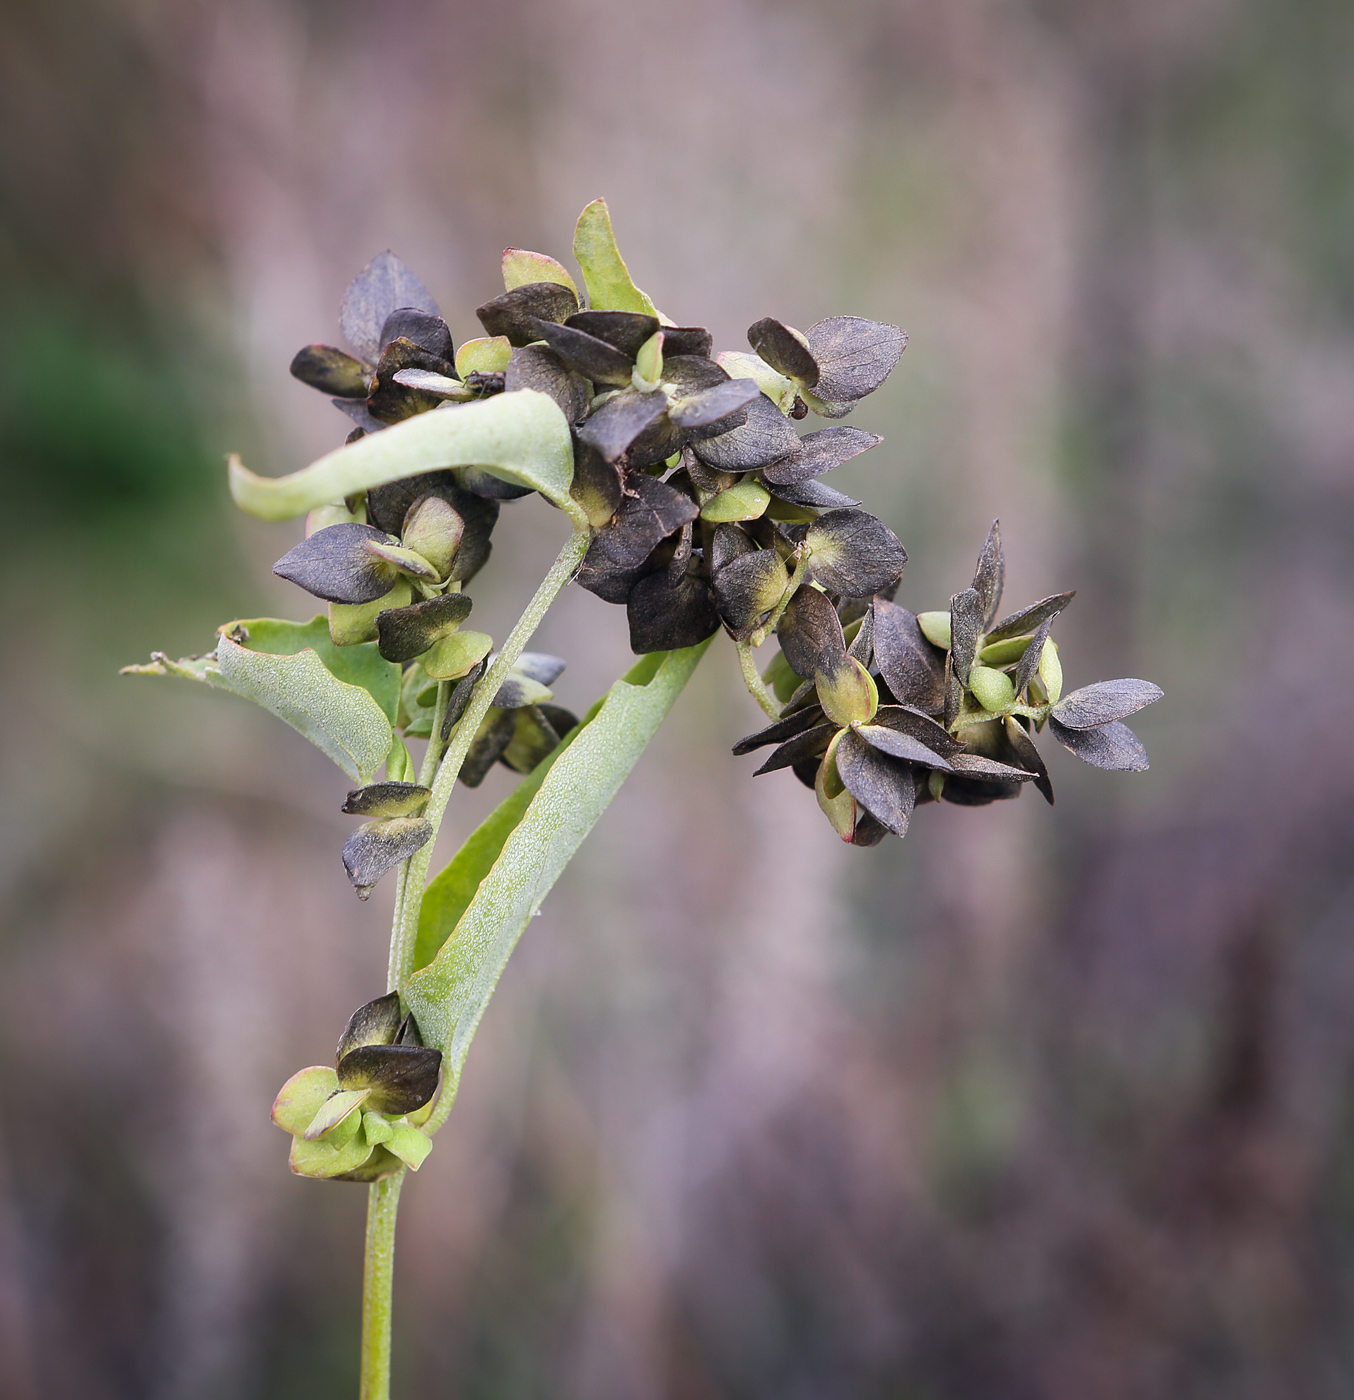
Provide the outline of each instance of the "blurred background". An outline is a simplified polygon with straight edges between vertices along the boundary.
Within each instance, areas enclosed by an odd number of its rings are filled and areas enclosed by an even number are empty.
[[[887,437],[836,480],[889,522],[912,553],[898,601],[936,608],[966,582],[992,516],[1007,538],[1009,606],[1075,586],[1060,632],[1069,686],[1126,674],[1161,682],[1168,698],[1134,721],[1155,761],[1145,776],[1104,774],[1051,754],[1059,801],[923,810],[906,843],[846,850],[788,772],[756,780],[728,746],[759,723],[728,648],[716,650],[522,943],[485,1021],[448,1131],[405,1195],[397,1276],[397,1394],[488,1400],[1302,1400],[1354,1393],[1354,746],[1354,9],[1336,0],[687,0],[680,5],[572,0],[234,0],[3,0],[0,68],[0,464],[12,516],[0,576],[9,639],[0,673],[0,1396],[5,1400],[307,1400],[355,1388],[363,1190],[290,1178],[269,1101],[296,1067],[325,1060],[350,1010],[383,989],[390,881],[360,906],[340,871],[345,777],[285,728],[232,698],[115,674],[150,651],[202,652],[226,618],[310,614],[309,599],[268,574],[298,530],[239,517],[223,490],[226,450],[268,474],[292,470],[341,441],[348,423],[285,371],[296,347],[334,339],[341,289],[368,257],[391,245],[427,280],[462,339],[509,243],[567,256],[578,209],[605,193],[632,272],[669,314],[738,349],[752,320],[857,313],[905,325],[912,341],[896,373],[852,420]],[[624,613],[571,589],[538,638],[571,662],[558,696],[580,712],[627,664]],[[559,543],[559,517],[531,501],[505,512],[475,614],[501,637]],[[500,769],[447,820],[445,854],[509,788]]]

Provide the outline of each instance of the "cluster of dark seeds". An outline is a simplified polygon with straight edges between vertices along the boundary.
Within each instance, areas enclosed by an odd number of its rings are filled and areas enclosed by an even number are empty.
[[[549,395],[569,422],[574,444],[573,495],[595,532],[577,581],[605,601],[626,606],[632,650],[645,653],[697,645],[723,627],[747,655],[774,633],[782,649],[765,674],[782,709],[772,726],[740,743],[736,752],[776,744],[761,773],[788,766],[811,787],[842,839],[862,846],[905,831],[915,805],[939,799],[973,806],[1016,795],[1030,781],[1052,801],[1051,781],[1031,735],[1045,729],[1089,764],[1141,770],[1147,758],[1121,718],[1160,696],[1146,681],[1107,682],[1061,697],[1061,670],[1048,627],[1072,595],[1061,594],[997,621],[1004,566],[995,524],[970,587],[953,599],[949,612],[914,615],[892,601],[908,556],[892,531],[821,477],[882,439],[847,425],[796,431],[808,413],[839,420],[888,377],[907,341],[896,327],[852,316],[829,317],[802,333],[768,317],[748,329],[749,351],[717,353],[704,327],[667,325],[656,313],[585,306],[563,265],[541,254],[509,249],[504,258],[505,292],[476,309],[484,334],[457,346],[428,289],[389,251],[355,278],[344,297],[339,320],[353,353],[313,344],[294,357],[291,373],[329,395],[354,424],[349,442],[412,416],[527,387]],[[477,467],[457,467],[401,480],[311,514],[306,537],[274,569],[329,604],[330,636],[340,645],[375,642],[382,656],[406,668],[397,725],[407,737],[430,735],[439,681],[459,682],[442,721],[445,736],[490,657],[492,638],[464,627],[473,605],[463,589],[487,560],[501,504],[531,492]],[[576,724],[574,716],[548,702],[563,661],[535,654],[522,659],[476,735],[461,780],[475,785],[496,761],[526,773]],[[427,839],[426,790],[393,773],[390,780],[352,794],[347,810],[374,818],[344,848],[350,876],[362,891]]]
[[[1074,594],[1058,593],[997,620],[1005,575],[998,525],[993,523],[970,586],[952,598],[950,610],[914,614],[880,593],[868,600],[805,588],[794,595],[777,629],[782,650],[768,675],[786,702],[780,719],[736,745],[735,754],[776,745],[758,773],[788,768],[816,792],[820,806],[845,841],[873,846],[887,834],[905,835],[914,807],[937,799],[975,807],[1015,796],[1030,782],[1052,803],[1053,786],[1032,735],[1047,729],[1058,742],[1089,764],[1106,769],[1140,772],[1148,767],[1145,749],[1121,719],[1162,697],[1158,686],[1134,678],[1102,682],[1063,695],[1062,667],[1049,629]]]

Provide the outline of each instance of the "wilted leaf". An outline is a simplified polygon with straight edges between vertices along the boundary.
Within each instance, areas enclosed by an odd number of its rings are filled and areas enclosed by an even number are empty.
[[[780,460],[796,450],[800,441],[791,424],[764,393],[748,404],[746,422],[731,431],[701,440],[695,446],[696,454],[702,461],[718,470],[740,472],[758,469]]]
[[[533,339],[544,340],[567,366],[597,384],[619,387],[631,386],[634,366],[632,359],[606,342],[581,330],[541,320],[534,323]]]
[[[345,337],[364,359],[374,364],[381,352],[381,332],[390,313],[400,307],[412,307],[436,315],[440,314],[437,304],[425,286],[393,252],[387,250],[372,259],[354,279],[345,292],[340,309],[340,325]]]
[[[822,511],[847,508],[859,505],[859,501],[816,480],[808,480],[792,486],[770,486],[774,498],[802,508]]]
[[[960,683],[967,685],[970,670],[975,660],[978,640],[982,630],[983,612],[982,600],[976,589],[970,587],[952,598],[950,615],[951,625],[950,653],[954,674]]]
[[[1113,721],[1091,729],[1079,729],[1067,727],[1051,716],[1048,722],[1049,729],[1057,741],[1083,761],[1095,767],[1115,771],[1141,772],[1148,770],[1149,762],[1145,748],[1135,734],[1119,721]]]
[[[618,350],[632,362],[636,359],[642,346],[660,329],[657,316],[616,310],[585,310],[571,315],[565,323],[568,327],[584,332],[591,337],[601,340]]]
[[[1020,636],[1032,632],[1044,622],[1057,616],[1076,594],[1073,590],[1047,597],[1002,619],[986,635],[986,641],[990,643]]]
[[[476,314],[489,337],[504,337],[514,346],[525,346],[540,339],[539,323],[561,323],[577,309],[577,300],[572,291],[558,283],[548,282],[521,285],[494,298],[477,308]]]
[[[1054,802],[1053,789],[1046,765],[1029,735],[1016,718],[1008,716],[1004,722],[1007,740],[1021,767],[1035,774],[1035,785],[1051,806]]]
[[[326,394],[347,399],[366,399],[368,392],[366,371],[361,362],[337,348],[313,343],[298,352],[290,364],[289,372],[297,379]]]
[[[977,563],[972,586],[978,595],[981,614],[981,628],[985,629],[994,619],[999,606],[1004,584],[1004,563],[998,522],[994,520]]]
[[[747,332],[748,341],[759,357],[778,372],[804,387],[812,389],[818,382],[820,370],[812,352],[788,327],[773,318],[767,317],[753,324]]]
[[[791,486],[818,477],[882,442],[882,436],[850,427],[838,427],[824,429],[805,435],[791,454],[765,467],[762,473],[768,483],[777,486]]]
[[[626,601],[632,651],[641,655],[654,652],[678,650],[693,647],[709,638],[721,626],[710,585],[705,580],[681,573],[674,579],[668,570],[639,579],[632,588]]]
[[[638,436],[667,411],[668,399],[661,390],[642,392],[627,388],[611,398],[592,414],[578,430],[578,436],[593,446],[606,462],[614,463],[620,459]]]
[[[836,593],[850,597],[864,597],[880,592],[896,583],[903,571],[907,558],[906,551],[890,530],[868,512],[852,509],[829,511],[809,526],[805,538],[811,550],[807,565],[809,577]]]
[[[296,584],[317,597],[340,604],[359,605],[376,601],[390,592],[397,578],[397,567],[367,549],[368,544],[398,544],[376,528],[358,523],[341,523],[317,530],[287,552],[273,567],[274,574]]]
[[[505,374],[504,388],[508,392],[529,388],[544,393],[553,399],[571,425],[580,422],[587,412],[590,397],[587,384],[580,375],[568,369],[552,349],[542,344],[534,344],[514,350]]]
[[[810,707],[785,718],[777,720],[763,729],[739,741],[733,746],[732,754],[741,756],[767,745],[780,744],[822,723],[821,711]]]
[[[426,844],[433,834],[432,825],[424,818],[402,817],[366,823],[350,836],[342,848],[343,862],[351,883],[361,892],[375,885],[384,874]]]
[[[712,580],[716,601],[721,615],[726,624],[738,632],[751,628],[761,617],[778,603],[788,584],[788,574],[785,565],[775,550],[761,550],[740,555],[714,570]]]
[[[1162,698],[1164,692],[1157,685],[1138,679],[1120,679],[1093,684],[1069,693],[1052,709],[1052,717],[1068,729],[1085,730],[1125,717]]]
[[[855,731],[847,730],[841,736],[835,756],[838,771],[846,788],[865,809],[890,832],[901,837],[905,835],[915,803],[915,783],[913,773],[909,765],[867,744]]]
[[[824,723],[820,722],[782,742],[752,775],[756,776],[790,767],[810,759],[816,760],[822,757],[840,726],[830,722]],[[812,717],[816,712],[821,720],[821,712],[807,711]]]
[[[449,593],[400,608],[386,609],[377,618],[380,652],[388,661],[402,663],[411,661],[425,652],[437,641],[455,631],[471,613],[473,601],[464,593]]]
[[[874,656],[883,678],[897,701],[933,715],[942,711],[944,702],[944,661],[922,633],[915,616],[907,609],[878,598],[874,605]]]
[[[338,1061],[337,1070],[339,1084],[344,1090],[369,1089],[368,1106],[381,1113],[401,1116],[421,1108],[436,1092],[442,1057],[440,1049],[420,1046],[389,1045],[385,1046],[367,1045],[352,1049]]]
[[[613,523],[599,530],[592,541],[576,579],[579,584],[608,602],[625,603],[639,570],[659,543],[696,517],[699,509],[687,495],[643,473],[632,475],[627,482],[627,492]]]
[[[421,815],[431,795],[431,790],[414,782],[398,781],[387,781],[374,784],[349,792],[341,810],[344,814],[366,816],[374,818],[389,818]]]
[[[837,663],[847,652],[840,620],[830,601],[816,589],[804,585],[796,591],[777,626],[776,632],[785,659],[795,673],[805,679],[812,679],[815,673]]]
[[[852,316],[837,316],[820,321],[807,331],[809,349],[818,366],[819,376],[813,388],[815,397],[823,401],[852,403],[877,389],[891,372],[907,343],[906,333],[894,326]]]

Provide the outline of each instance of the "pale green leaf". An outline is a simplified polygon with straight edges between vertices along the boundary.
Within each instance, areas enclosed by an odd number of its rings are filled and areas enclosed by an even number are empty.
[[[518,822],[505,804],[490,817],[477,859],[481,863],[491,852],[498,830],[509,828],[491,868],[484,875],[439,954],[402,988],[426,1044],[444,1050],[448,1094],[454,1090],[468,1047],[503,968],[522,931],[635,764],[676,699],[709,642],[644,660],[635,680],[623,679],[615,683],[595,715],[556,755]],[[444,890],[441,919],[455,906],[472,873],[466,861]]]
[[[302,470],[280,478],[259,478],[233,456],[230,462],[230,487],[235,501],[244,511],[266,520],[286,520],[323,504],[410,476],[447,468],[477,466],[502,479],[533,488],[566,510],[572,505],[568,494],[574,468],[569,424],[553,399],[535,390],[521,389],[459,406],[426,411],[330,452]]]
[[[297,1072],[284,1084],[275,1101],[271,1117],[277,1125],[293,1135],[303,1134],[323,1105],[338,1088],[337,1075],[332,1066],[312,1066]]]
[[[635,285],[617,247],[608,207],[604,199],[597,199],[588,205],[579,217],[574,240],[574,253],[582,271],[591,310],[617,310],[655,316],[659,314],[648,296]]]
[[[394,735],[388,717],[366,689],[337,679],[310,647],[289,656],[252,651],[222,635],[216,650],[220,684],[271,711],[311,741],[358,783],[369,783],[390,752]]]
[[[224,625],[219,631],[230,636],[236,627],[243,628],[248,637],[241,642],[251,651],[283,655],[295,654],[307,648],[313,649],[330,672],[339,680],[367,689],[393,724],[396,716],[401,678],[400,666],[381,657],[376,642],[340,646],[334,644],[326,617],[320,615],[305,623],[269,618],[247,619]],[[388,605],[398,606],[398,598]]]
[[[504,251],[502,265],[503,276],[506,290],[510,291],[520,286],[546,282],[550,282],[567,287],[577,295],[577,288],[570,274],[558,261],[546,255],[522,249],[509,248]]]

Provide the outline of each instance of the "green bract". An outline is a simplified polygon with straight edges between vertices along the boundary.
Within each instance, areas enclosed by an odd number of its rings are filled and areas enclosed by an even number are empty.
[[[634,283],[617,246],[606,200],[599,198],[588,205],[581,214],[575,231],[574,254],[582,270],[590,306],[594,309],[610,309],[658,316],[653,303]]]

